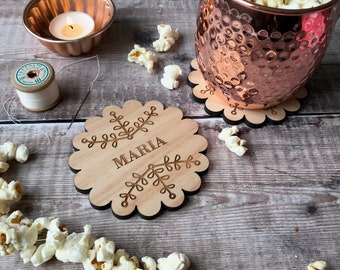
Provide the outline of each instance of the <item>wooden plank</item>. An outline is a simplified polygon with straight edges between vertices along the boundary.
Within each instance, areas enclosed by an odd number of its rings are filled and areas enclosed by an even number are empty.
[[[82,225],[92,224],[95,237],[104,236],[116,242],[117,247],[125,248],[131,255],[161,257],[174,251],[179,251],[188,255],[192,262],[192,269],[223,269],[227,266],[231,269],[276,269],[279,264],[282,269],[305,269],[310,261],[321,259],[328,261],[329,269],[340,269],[340,254],[339,175],[338,161],[340,157],[340,147],[338,138],[340,123],[337,116],[330,115],[322,117],[309,116],[289,118],[285,125],[269,126],[253,130],[241,124],[239,136],[248,141],[248,151],[244,157],[238,157],[226,149],[222,141],[217,139],[218,133],[226,126],[222,120],[217,118],[212,121],[208,119],[197,120],[200,126],[198,133],[208,138],[209,144],[207,154],[211,164],[208,173],[202,176],[202,189],[194,196],[190,196],[182,208],[175,212],[166,211],[154,220],[143,220],[137,215],[127,220],[120,220],[112,216],[111,210],[99,211],[90,207],[87,196],[76,192],[73,183],[73,174],[68,167],[68,158],[73,152],[71,141],[74,135],[83,131],[83,123],[75,123],[69,131],[68,124],[48,124],[0,125],[0,142],[10,140],[28,145],[32,153],[26,164],[12,163],[9,171],[1,176],[7,179],[15,179],[22,182],[26,190],[26,194],[23,199],[16,207],[23,210],[25,215],[34,218],[41,216],[58,216],[70,231],[82,232]],[[34,269],[31,264],[23,265],[18,256],[1,258],[1,269],[16,265],[21,269]],[[63,264],[55,261],[51,261],[45,265],[46,269],[82,269],[81,265]]]
[[[11,0],[1,1],[0,18],[6,21],[6,27],[2,28],[2,37],[0,41],[0,74],[3,79],[0,83],[1,88],[0,103],[7,110],[0,110],[0,122],[11,121],[6,111],[14,118],[23,121],[59,120],[70,121],[75,114],[87,92],[88,88],[98,71],[96,59],[91,57],[98,55],[100,63],[100,71],[98,80],[94,83],[93,88],[84,105],[80,111],[77,119],[83,120],[92,115],[100,112],[99,105],[123,104],[126,100],[135,99],[145,102],[155,98],[167,106],[179,106],[187,117],[201,117],[206,116],[203,106],[192,100],[191,95],[191,87],[187,85],[186,77],[190,70],[190,61],[195,57],[194,44],[195,19],[197,8],[197,1],[178,1],[154,2],[146,1],[131,3],[122,0],[116,1],[117,11],[117,18],[101,44],[92,54],[79,57],[62,57],[50,52],[31,36],[27,32],[22,25],[21,16],[24,4],[18,9]],[[14,90],[10,83],[10,75],[13,69],[25,60],[38,59],[48,61],[56,70],[57,81],[62,92],[62,99],[59,105],[52,110],[38,114],[27,111],[21,106]],[[308,84],[311,93],[302,109],[302,113],[315,114],[330,113],[338,107],[337,103],[339,92],[338,81],[339,77],[340,45],[340,24],[338,23],[326,55],[318,71]],[[181,38],[169,52],[160,54],[158,63],[153,74],[149,74],[142,66],[127,62],[127,54],[133,47],[133,43],[140,43],[150,49],[152,41],[158,38],[156,26],[160,23],[168,23],[179,30]],[[178,64],[183,71],[179,89],[170,92],[159,83],[163,73],[162,68],[168,64]]]

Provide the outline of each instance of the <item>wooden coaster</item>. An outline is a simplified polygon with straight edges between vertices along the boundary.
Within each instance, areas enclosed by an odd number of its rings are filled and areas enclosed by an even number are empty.
[[[251,127],[260,127],[268,123],[273,123],[277,124],[282,122],[286,118],[287,114],[291,114],[297,112],[300,108],[300,99],[307,97],[307,90],[303,87],[291,98],[275,106],[269,108],[256,110],[250,110],[241,108],[236,104],[233,105],[226,102],[225,99],[219,91],[215,91],[205,80],[200,72],[196,58],[192,60],[191,65],[192,71],[189,73],[188,78],[189,83],[193,88],[193,98],[199,102],[205,102],[205,109],[209,115],[216,116],[222,115],[225,121],[230,124],[237,124],[244,122]]]
[[[201,185],[200,173],[205,172],[210,164],[207,157],[200,152],[205,151],[208,145],[207,141],[202,135],[197,135],[198,125],[193,119],[183,119],[183,113],[178,108],[172,107],[165,109],[159,101],[149,101],[144,106],[136,100],[130,100],[125,103],[122,108],[115,106],[109,106],[104,109],[101,117],[91,117],[85,121],[85,132],[77,134],[72,141],[74,147],[77,151],[72,154],[69,159],[69,165],[76,173],[74,181],[76,188],[81,192],[89,193],[89,199],[93,207],[99,209],[111,208],[115,216],[126,219],[136,211],[144,218],[153,218],[159,214],[163,206],[170,209],[177,209],[182,205],[185,199],[185,193],[192,193],[198,191]]]

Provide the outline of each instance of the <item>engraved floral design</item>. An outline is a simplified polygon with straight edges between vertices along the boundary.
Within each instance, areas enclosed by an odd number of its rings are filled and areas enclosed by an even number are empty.
[[[84,138],[80,141],[85,144],[88,144],[88,148],[92,148],[96,144],[100,144],[101,149],[105,149],[108,144],[111,144],[112,148],[116,148],[119,140],[123,140],[125,139],[132,140],[135,134],[140,131],[143,132],[148,132],[147,125],[152,125],[155,123],[149,119],[158,115],[156,107],[151,106],[149,111],[143,111],[146,118],[140,117],[136,121],[131,124],[129,120],[124,120],[124,115],[117,115],[117,112],[113,111],[110,112],[110,116],[113,118],[109,120],[109,123],[113,123],[118,124],[111,127],[115,131],[119,131],[117,135],[115,132],[108,134],[102,134],[99,140],[97,135],[92,135],[90,139]]]
[[[151,180],[152,184],[155,188],[161,186],[159,191],[162,195],[168,193],[169,199],[175,199],[177,194],[170,190],[175,188],[175,184],[171,183],[167,184],[171,178],[170,174],[161,174],[165,172],[170,172],[174,170],[178,171],[182,169],[182,165],[185,165],[185,169],[190,169],[192,165],[198,166],[202,163],[198,160],[194,160],[193,156],[189,155],[186,159],[181,159],[181,156],[177,154],[172,162],[169,156],[164,156],[164,162],[159,164],[149,164],[147,170],[141,174],[137,173],[133,173],[131,176],[137,180],[134,182],[129,181],[125,182],[125,185],[130,188],[128,192],[122,193],[119,196],[124,199],[121,204],[123,207],[127,207],[129,205],[128,200],[136,200],[137,196],[131,192],[135,190],[138,192],[142,192],[145,188],[142,186],[147,186]]]
[[[254,110],[245,109],[239,106],[238,102],[232,102],[225,96],[221,97],[207,81],[203,77],[199,69],[196,59],[193,59],[191,63],[192,70],[189,74],[188,79],[193,87],[193,94],[200,102],[204,102],[206,110],[213,115],[222,115],[225,121],[231,124],[236,124],[242,122],[244,122],[250,126],[262,126],[269,120],[273,122],[281,122],[286,118],[287,112],[294,112],[298,111],[300,107],[300,103],[298,100],[306,97],[307,93],[305,88],[301,88],[294,96],[286,101],[274,106],[266,108]],[[249,93],[250,97],[251,93]]]
[[[105,107],[101,117],[91,117],[85,121],[85,131],[75,135],[72,141],[73,146],[77,150],[70,156],[69,161],[70,168],[76,172],[74,183],[78,191],[88,193],[91,204],[96,209],[106,209],[111,207],[113,214],[118,217],[125,218],[137,212],[144,218],[155,218],[164,207],[172,209],[177,209],[184,203],[187,193],[197,192],[201,185],[200,173],[206,171],[209,164],[207,157],[201,153],[206,150],[208,144],[206,139],[202,136],[197,134],[198,128],[197,122],[191,119],[183,119],[183,114],[178,108],[170,107],[165,109],[161,103],[154,100],[143,105],[137,100],[128,100],[122,107],[114,106]]]

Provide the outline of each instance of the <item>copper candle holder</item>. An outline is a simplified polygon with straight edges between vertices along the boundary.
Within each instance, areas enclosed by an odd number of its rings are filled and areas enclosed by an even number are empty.
[[[245,0],[200,0],[197,21],[197,28],[195,36],[195,45],[198,64],[204,78],[215,91],[219,95],[227,102],[232,105],[249,109],[260,109],[274,106],[292,97],[307,81],[311,77],[318,66],[328,46],[336,22],[339,17],[340,1],[334,0],[314,8],[294,10],[265,7]]]
[[[23,11],[23,23],[28,32],[35,37],[46,47],[50,50],[63,56],[77,56],[89,53],[99,44],[103,36],[114,20],[116,9],[112,0],[31,0]],[[93,18],[95,25],[92,33],[82,38],[71,40],[60,40],[52,35],[49,30],[49,25],[53,18],[60,14],[71,11],[75,11],[87,13]]]

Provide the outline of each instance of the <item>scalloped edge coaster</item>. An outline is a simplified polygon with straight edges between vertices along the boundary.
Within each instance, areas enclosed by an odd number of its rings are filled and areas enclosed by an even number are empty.
[[[159,101],[150,101],[142,105],[138,100],[129,100],[120,107],[114,105],[105,107],[102,112],[102,116],[88,118],[85,122],[85,131],[74,136],[72,143],[76,151],[69,157],[69,166],[76,173],[74,183],[77,190],[83,193],[89,193],[89,199],[92,206],[96,209],[103,210],[111,207],[113,214],[120,218],[128,218],[137,211],[143,218],[150,219],[158,216],[163,208],[175,210],[181,207],[185,200],[185,195],[195,193],[200,189],[201,183],[200,175],[208,170],[209,160],[202,152],[206,151],[208,143],[203,136],[196,134],[199,128],[197,122],[191,119],[185,119],[181,110],[174,107],[165,108]]]
[[[300,100],[304,99],[307,95],[307,90],[303,87],[291,98],[275,106],[263,109],[255,110],[250,110],[238,107],[238,104],[233,105],[226,102],[224,97],[219,92],[214,90],[209,83],[206,82],[198,66],[197,60],[195,57],[191,62],[191,67],[192,71],[188,74],[188,82],[193,88],[192,93],[195,100],[202,103],[205,103],[205,111],[212,116],[218,116],[222,115],[224,120],[228,123],[234,125],[244,122],[249,126],[255,128],[264,126],[266,123],[277,124],[282,123],[286,118],[288,114],[296,113],[301,108]]]

